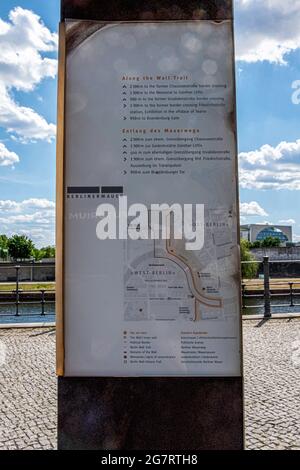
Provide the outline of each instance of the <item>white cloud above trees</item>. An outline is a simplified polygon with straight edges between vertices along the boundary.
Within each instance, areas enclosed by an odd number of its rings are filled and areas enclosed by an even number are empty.
[[[31,238],[37,246],[54,245],[55,211],[55,202],[42,198],[30,198],[22,201],[8,200],[9,199],[0,200],[0,219],[1,231],[10,236],[15,233],[20,234],[24,234]]]
[[[252,201],[248,203],[240,203],[240,213],[243,218],[247,216],[268,216],[267,212],[255,201]]]
[[[39,209],[46,210],[50,209],[54,211],[55,207],[55,203],[54,202],[44,198],[30,198],[19,202],[12,200],[0,200],[0,214],[4,212],[19,213],[25,210]]]

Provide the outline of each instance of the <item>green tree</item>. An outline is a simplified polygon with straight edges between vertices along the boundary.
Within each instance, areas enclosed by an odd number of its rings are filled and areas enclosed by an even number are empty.
[[[3,235],[0,235],[0,258],[6,258],[8,253],[8,238],[5,234],[1,234]]]
[[[34,248],[33,253],[34,259],[37,261],[39,261],[45,258],[54,258],[55,256],[55,247],[51,246],[47,246],[40,249],[36,248]]]
[[[53,246],[47,246],[41,249],[43,252],[43,258],[54,258],[55,256],[55,247]]]
[[[8,239],[8,252],[9,254],[14,260],[19,259],[27,259],[31,257],[33,253],[34,247],[32,240],[30,240],[27,236],[23,235],[15,235]]]
[[[32,255],[36,261],[40,261],[42,259],[43,255],[42,251],[39,249],[35,247],[32,252]]]
[[[272,247],[276,247],[280,246],[281,242],[279,238],[277,237],[269,236],[267,237],[261,241],[261,247],[265,248]]]
[[[254,241],[256,242],[249,243],[249,247],[250,249],[261,248],[261,242],[259,241]]]
[[[241,261],[244,261],[249,263],[242,263],[242,277],[245,278],[252,278],[256,277],[258,270],[259,266],[258,262],[255,261],[255,257],[251,254],[250,249],[250,243],[246,240],[241,238],[240,247]],[[251,263],[249,262],[252,261]]]

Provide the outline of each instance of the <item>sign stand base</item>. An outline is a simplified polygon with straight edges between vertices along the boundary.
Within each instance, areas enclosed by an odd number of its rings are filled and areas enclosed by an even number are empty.
[[[242,378],[172,378],[73,378],[59,377],[58,382],[58,448],[64,450],[160,450],[169,451],[192,450],[243,450],[243,429]]]

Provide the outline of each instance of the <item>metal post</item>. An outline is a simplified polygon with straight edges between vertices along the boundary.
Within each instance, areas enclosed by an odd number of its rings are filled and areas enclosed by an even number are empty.
[[[44,316],[45,314],[45,290],[43,289],[41,289],[41,303],[42,311],[41,315]]]
[[[30,279],[32,283],[34,280],[34,260],[35,259],[31,260],[31,264],[30,275]]]
[[[263,259],[264,282],[264,317],[266,318],[270,318],[271,316],[271,306],[270,285],[269,264],[269,257],[266,255]]]
[[[244,309],[246,306],[245,292],[245,288],[246,286],[243,282],[242,287],[242,308]]]
[[[291,283],[293,282],[289,283],[290,289],[290,307],[294,307],[293,296],[293,283]]]
[[[16,311],[15,315],[18,316],[19,316],[19,271],[20,267],[18,264],[16,267],[15,265],[16,273],[16,301],[15,299],[16,307]]]

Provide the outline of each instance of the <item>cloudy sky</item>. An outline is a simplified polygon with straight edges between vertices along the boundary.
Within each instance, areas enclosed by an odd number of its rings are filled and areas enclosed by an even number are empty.
[[[300,240],[300,217],[298,208],[300,197],[300,0],[235,0],[235,10],[237,90],[241,212],[242,223],[292,223],[295,240]],[[57,28],[59,17],[59,0],[2,0],[0,4],[0,233],[23,233],[31,237],[38,246],[54,244],[56,79],[57,61]]]

